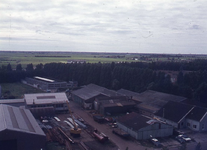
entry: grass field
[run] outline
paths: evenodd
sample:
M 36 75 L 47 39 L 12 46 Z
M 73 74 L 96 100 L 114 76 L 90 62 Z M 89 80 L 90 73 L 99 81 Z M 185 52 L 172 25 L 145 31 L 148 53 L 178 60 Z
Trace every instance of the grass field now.
M 23 98 L 23 95 L 29 93 L 42 93 L 44 92 L 40 90 L 24 84 L 20 83 L 3 83 L 5 84 L 0 84 L 1 86 L 2 91 L 2 95 L 4 95 L 4 93 L 8 93 L 16 98 Z
M 69 61 L 84 61 L 87 63 L 95 63 L 102 62 L 100 63 L 123 62 L 136 62 L 140 61 L 142 62 L 163 61 L 189 61 L 200 58 L 201 59 L 207 59 L 207 55 L 199 55 L 171 54 L 152 54 L 124 53 L 106 53 L 74 52 L 24 52 L 0 51 L 0 66 L 5 65 L 6 67 L 9 63 L 11 64 L 13 69 L 15 69 L 17 64 L 21 64 L 24 69 L 28 63 L 29 64 L 32 63 L 34 67 L 35 66 L 40 63 L 44 64 L 54 62 L 59 63 L 57 62 L 66 63 Z

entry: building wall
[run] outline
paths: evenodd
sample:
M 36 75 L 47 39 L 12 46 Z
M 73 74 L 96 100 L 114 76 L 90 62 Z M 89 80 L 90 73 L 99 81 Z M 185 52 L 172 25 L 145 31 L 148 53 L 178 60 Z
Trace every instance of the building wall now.
M 188 119 L 186 119 L 187 123 L 187 127 L 194 131 L 200 131 L 200 122 L 194 120 Z
M 135 131 L 132 129 L 128 128 L 120 123 L 119 122 L 117 123 L 119 127 L 120 128 L 130 134 L 130 135 L 138 140 L 148 139 L 152 137 L 164 137 L 169 136 L 173 134 L 173 127 L 169 125 L 158 123 L 152 124 L 140 129 L 141 130 Z
M 201 121 L 197 121 L 190 119 L 186 119 L 187 125 L 187 127 L 194 131 L 200 131 L 198 132 L 207 131 L 207 115 L 205 115 L 203 119 Z
M 68 111 L 68 108 L 66 102 L 64 103 L 58 103 L 44 104 L 39 104 L 27 105 L 27 108 L 44 108 L 53 107 L 56 112 Z
M 157 116 L 155 116 L 155 118 L 168 124 L 174 127 L 174 128 L 178 128 L 179 127 L 178 123 L 174 122 L 170 120 L 168 120 L 164 118 Z
M 17 143 L 17 150 L 40 150 L 40 149 L 45 147 L 46 138 L 45 135 L 30 134 L 30 133 L 14 131 L 9 130 L 5 130 L 0 132 L 0 141 L 6 141 L 15 140 Z
M 201 121 L 200 126 L 200 131 L 207 131 L 207 114 L 206 113 L 204 117 Z
M 73 101 L 82 105 L 83 107 L 83 102 L 84 100 L 78 96 L 73 94 L 72 93 L 71 97 Z

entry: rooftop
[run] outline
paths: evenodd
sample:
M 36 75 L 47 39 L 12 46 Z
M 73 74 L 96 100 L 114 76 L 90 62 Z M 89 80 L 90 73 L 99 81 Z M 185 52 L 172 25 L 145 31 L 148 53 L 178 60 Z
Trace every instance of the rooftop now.
M 72 94 L 76 95 L 83 99 L 83 100 L 87 100 L 94 97 L 99 95 L 102 94 L 108 96 L 113 96 L 120 95 L 115 92 L 116 91 L 109 90 L 103 87 L 93 84 L 90 84 L 78 90 L 72 92 Z
M 187 99 L 184 97 L 164 93 L 150 90 L 148 90 L 136 96 L 137 100 L 142 103 L 138 105 L 138 108 L 140 108 L 148 111 L 152 113 L 155 113 L 161 109 L 159 108 L 161 108 L 167 103 L 169 102 L 167 101 L 181 102 Z
M 179 103 L 171 101 L 170 101 L 161 108 L 163 109 L 161 109 L 156 113 L 154 114 L 157 116 L 164 118 L 168 120 L 170 120 L 174 122 L 179 123 L 182 119 L 183 118 L 190 113 L 190 111 L 195 107 L 187 104 Z
M 130 91 L 125 89 L 121 89 L 116 92 L 125 96 L 131 97 L 131 98 L 136 100 L 137 98 L 135 97 L 139 96 L 139 93 Z
M 207 109 L 206 108 L 196 107 L 198 106 L 194 107 L 192 111 L 187 115 L 187 118 L 193 120 L 197 121 L 201 121 L 203 117 L 207 114 Z
M 27 105 L 40 104 L 44 104 L 59 103 L 64 103 L 68 100 L 65 93 L 38 93 L 36 94 L 25 94 L 24 97 L 25 101 Z
M 138 131 L 140 129 L 152 124 L 156 122 L 156 121 L 143 116 L 134 112 L 131 113 L 126 115 L 119 118 L 117 121 L 122 124 L 129 128 L 135 130 L 133 131 Z
M 5 129 L 10 130 L 24 132 L 34 134 L 45 135 L 44 133 L 39 126 L 29 110 L 16 107 L 0 104 L 0 131 L 7 130 Z

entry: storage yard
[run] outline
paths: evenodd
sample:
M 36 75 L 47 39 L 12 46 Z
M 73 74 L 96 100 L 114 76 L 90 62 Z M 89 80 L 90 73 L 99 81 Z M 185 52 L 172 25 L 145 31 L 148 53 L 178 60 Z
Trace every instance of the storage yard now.
M 75 122 L 77 122 L 78 126 L 78 127 L 82 129 L 81 135 L 79 137 L 75 137 L 69 133 L 72 125 L 71 120 L 71 115 L 69 114 L 60 114 L 53 118 L 45 118 L 40 121 L 40 119 L 38 122 L 43 130 L 45 132 L 48 144 L 54 142 L 58 142 L 60 146 L 61 145 L 64 145 L 66 150 L 93 150 L 98 149 L 102 150 L 106 149 L 111 150 L 116 150 L 118 149 L 116 145 L 110 141 L 104 133 L 100 133 L 98 130 L 91 126 L 81 118 L 75 114 L 74 113 Z

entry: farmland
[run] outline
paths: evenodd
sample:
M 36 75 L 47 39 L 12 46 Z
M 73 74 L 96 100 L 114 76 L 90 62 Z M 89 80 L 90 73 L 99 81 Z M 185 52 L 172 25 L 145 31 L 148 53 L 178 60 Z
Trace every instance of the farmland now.
M 35 66 L 40 63 L 44 64 L 54 62 L 59 63 L 66 63 L 70 62 L 71 63 L 78 62 L 84 63 L 82 62 L 91 63 L 99 63 L 97 62 L 106 63 L 116 62 L 114 63 L 123 62 L 136 62 L 140 61 L 143 62 L 170 61 L 176 62 L 185 61 L 190 61 L 196 59 L 206 59 L 207 55 L 195 55 L 191 54 L 187 55 L 182 54 L 150 54 L 128 53 L 101 53 L 79 52 L 39 52 L 7 51 L 0 51 L 0 66 L 5 65 L 5 66 L 9 64 L 9 62 L 12 66 L 12 68 L 15 68 L 17 64 L 21 64 L 23 68 L 25 68 L 27 64 L 31 63 Z

